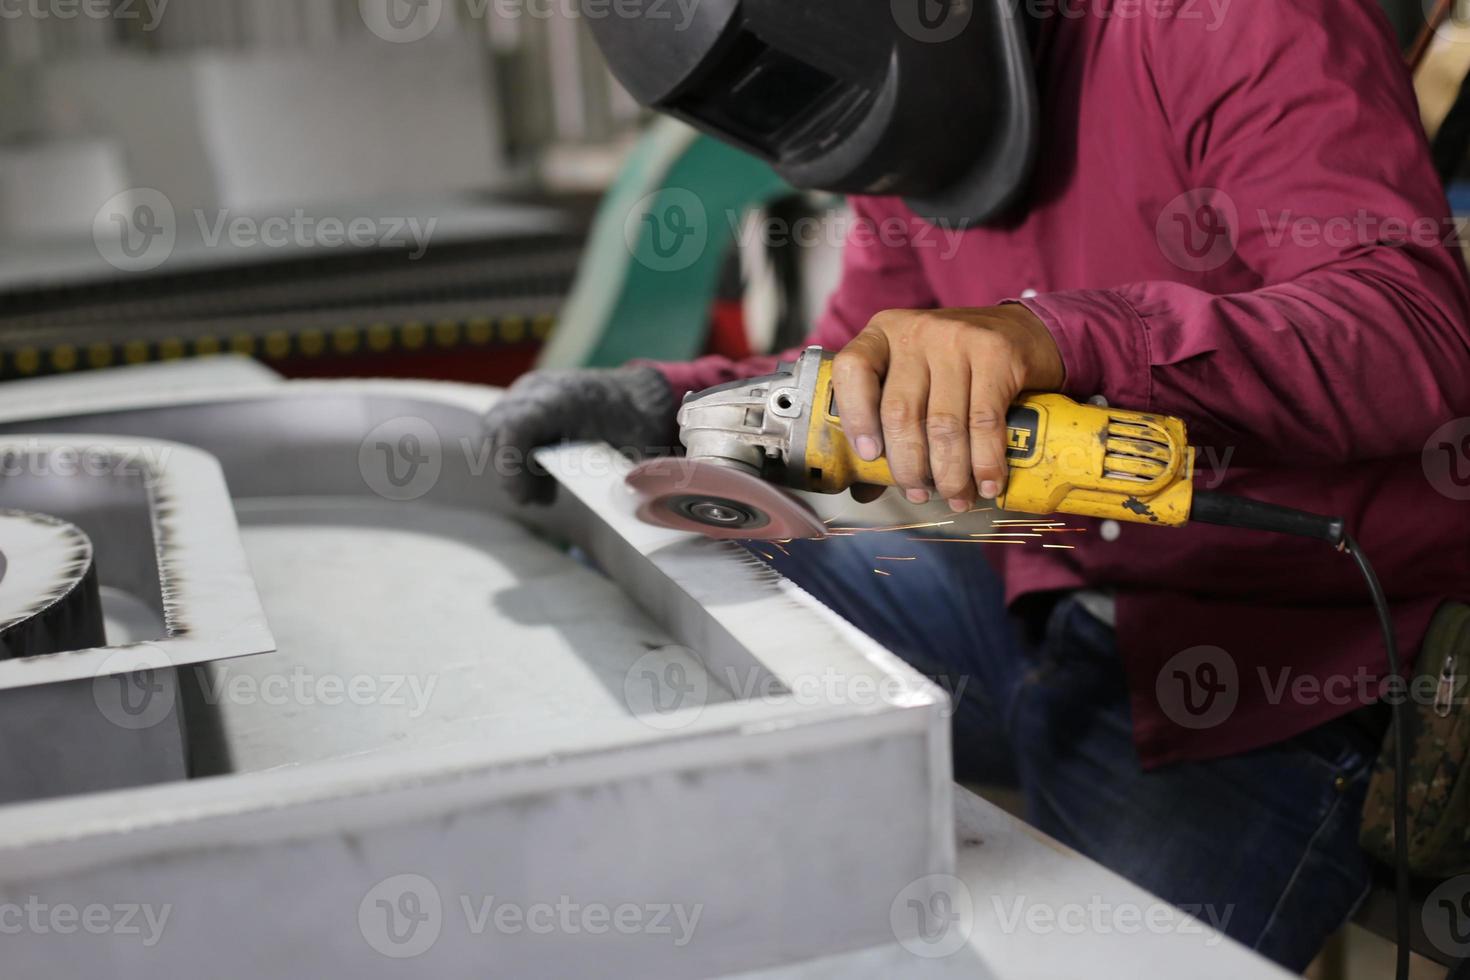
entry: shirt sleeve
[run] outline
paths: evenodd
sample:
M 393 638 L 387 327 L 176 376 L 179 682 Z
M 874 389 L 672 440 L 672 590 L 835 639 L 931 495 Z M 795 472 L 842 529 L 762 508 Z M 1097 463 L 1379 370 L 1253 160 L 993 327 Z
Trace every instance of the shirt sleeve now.
M 714 355 L 690 362 L 676 363 L 645 362 L 663 372 L 673 388 L 677 402 L 686 394 L 723 383 L 773 372 L 779 360 L 794 358 L 805 347 L 814 345 L 840 351 L 880 311 L 898 308 L 932 308 L 938 304 L 915 251 L 909 247 L 908 222 L 891 199 L 853 197 L 849 199 L 851 213 L 844 240 L 840 282 L 803 346 L 783 354 L 736 360 Z
M 1160 245 L 1168 251 L 1170 227 L 1201 236 L 1223 226 L 1231 231 L 1223 261 L 1239 263 L 1261 284 L 1250 291 L 1220 295 L 1176 281 L 1137 282 L 1108 289 L 1057 292 L 1022 301 L 1053 331 L 1067 370 L 1066 393 L 1185 417 L 1203 442 L 1240 447 L 1240 459 L 1345 461 L 1418 452 L 1427 434 L 1448 418 L 1470 414 L 1470 291 L 1455 229 L 1430 158 L 1408 76 L 1375 0 L 1274 0 L 1230 8 L 1222 19 L 1155 16 L 1149 28 L 1145 65 L 1193 186 L 1159 221 Z M 1196 238 L 1176 263 L 1208 286 L 1208 238 Z

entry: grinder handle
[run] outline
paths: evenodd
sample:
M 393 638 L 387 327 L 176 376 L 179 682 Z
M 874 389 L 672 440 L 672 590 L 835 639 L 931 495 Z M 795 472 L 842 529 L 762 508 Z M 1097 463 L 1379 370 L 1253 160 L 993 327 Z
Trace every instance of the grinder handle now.
M 882 456 L 871 462 L 863 460 L 856 454 L 842 429 L 832 389 L 832 374 L 833 360 L 830 355 L 823 358 L 819 367 L 808 433 L 805 458 L 807 470 L 806 474 L 791 474 L 792 482 L 804 489 L 827 494 L 839 494 L 860 483 L 887 487 L 896 485 L 886 458 Z

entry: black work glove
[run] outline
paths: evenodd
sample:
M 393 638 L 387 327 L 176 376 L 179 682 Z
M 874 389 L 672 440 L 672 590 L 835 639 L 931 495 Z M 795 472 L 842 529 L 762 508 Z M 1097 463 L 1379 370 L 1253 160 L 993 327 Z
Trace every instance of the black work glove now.
M 535 449 L 565 441 L 605 441 L 622 451 L 645 456 L 670 454 L 678 444 L 674 391 L 660 372 L 650 367 L 629 367 L 613 369 L 535 371 L 517 380 L 483 420 L 491 445 L 491 459 L 499 482 L 516 503 L 551 503 L 555 494 L 555 483 L 530 456 Z

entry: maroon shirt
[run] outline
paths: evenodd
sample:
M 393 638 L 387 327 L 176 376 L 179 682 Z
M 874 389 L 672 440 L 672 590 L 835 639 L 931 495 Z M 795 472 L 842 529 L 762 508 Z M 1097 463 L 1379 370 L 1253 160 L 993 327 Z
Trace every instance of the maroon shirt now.
M 1375 0 L 1262 0 L 1213 6 L 1202 0 L 1097 0 L 1058 7 L 1087 15 L 1048 17 L 1036 52 L 1045 138 L 1026 212 L 1009 223 L 958 233 L 927 228 L 894 198 L 856 198 L 841 284 L 809 342 L 840 350 L 880 309 L 985 306 L 1019 298 L 1049 326 L 1066 364 L 1066 395 L 1184 418 L 1200 453 L 1196 485 L 1346 518 L 1386 584 L 1405 654 L 1417 650 L 1433 612 L 1446 598 L 1470 599 L 1470 505 L 1420 460 L 1440 451 L 1430 436 L 1448 421 L 1470 415 L 1470 292 L 1442 190 L 1432 168 L 1409 79 Z M 1011 599 L 1045 589 L 1106 588 L 1117 594 L 1117 633 L 1132 695 L 1136 742 L 1146 765 L 1230 754 L 1279 741 L 1352 710 L 1378 696 L 1385 660 L 1366 590 L 1351 560 L 1314 541 L 1203 526 L 1174 530 L 1124 524 L 1118 540 L 1076 534 L 1077 551 L 993 548 Z M 773 359 L 662 366 L 679 393 L 771 370 Z

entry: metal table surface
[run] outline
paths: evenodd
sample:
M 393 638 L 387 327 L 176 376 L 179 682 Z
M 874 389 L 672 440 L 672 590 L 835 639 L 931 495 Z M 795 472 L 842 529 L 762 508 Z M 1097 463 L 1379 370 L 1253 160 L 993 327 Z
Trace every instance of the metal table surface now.
M 1209 923 L 1192 919 L 958 785 L 955 790 L 955 823 L 959 861 L 949 895 L 968 897 L 972 912 L 939 931 L 930 951 L 920 942 L 909 947 L 896 943 L 777 969 L 730 975 L 726 980 L 876 980 L 903 976 L 929 980 L 1067 980 L 1138 980 L 1142 978 L 1189 978 L 1193 980 L 1281 980 L 1294 976 L 1218 932 Z

